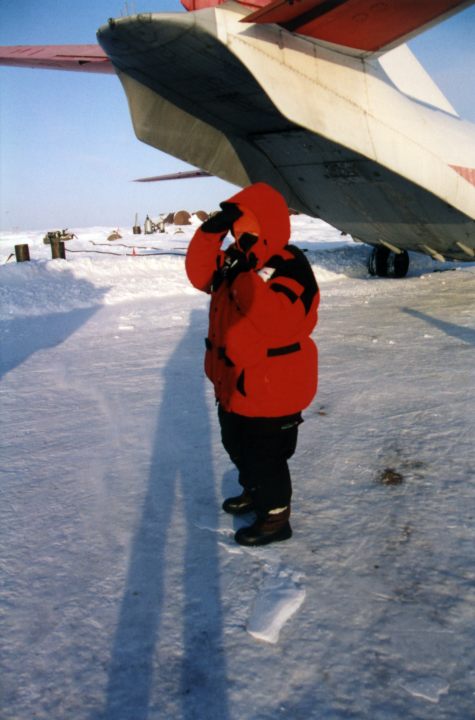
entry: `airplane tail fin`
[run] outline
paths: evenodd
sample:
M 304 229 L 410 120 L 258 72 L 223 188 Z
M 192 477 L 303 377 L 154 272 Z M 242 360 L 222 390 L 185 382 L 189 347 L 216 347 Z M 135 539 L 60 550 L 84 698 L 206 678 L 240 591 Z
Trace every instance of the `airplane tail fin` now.
M 459 115 L 433 80 L 416 58 L 407 45 L 403 44 L 379 57 L 378 61 L 393 84 L 403 93 L 419 101 L 430 105 L 457 117 Z

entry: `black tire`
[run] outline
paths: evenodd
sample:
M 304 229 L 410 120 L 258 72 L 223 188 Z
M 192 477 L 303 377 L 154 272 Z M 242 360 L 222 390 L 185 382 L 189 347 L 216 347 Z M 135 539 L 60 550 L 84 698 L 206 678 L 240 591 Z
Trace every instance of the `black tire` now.
M 389 249 L 383 246 L 376 246 L 373 250 L 370 256 L 368 264 L 368 270 L 372 276 L 387 277 L 388 273 L 388 267 Z
M 409 256 L 406 250 L 401 252 L 402 253 L 396 254 L 390 253 L 390 256 L 388 260 L 388 277 L 399 278 L 405 277 L 408 271 L 409 267 Z
M 381 277 L 402 278 L 407 274 L 409 266 L 409 256 L 407 252 L 403 251 L 398 254 L 392 252 L 387 248 L 383 246 L 378 246 L 373 249 L 368 262 L 368 267 L 369 273 L 373 276 Z

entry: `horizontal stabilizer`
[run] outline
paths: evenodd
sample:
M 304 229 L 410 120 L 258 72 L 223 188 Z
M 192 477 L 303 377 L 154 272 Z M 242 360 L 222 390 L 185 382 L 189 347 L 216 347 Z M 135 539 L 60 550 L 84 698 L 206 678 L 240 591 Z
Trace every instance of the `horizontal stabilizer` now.
M 61 70 L 96 73 L 115 74 L 112 63 L 101 48 L 97 44 L 92 45 L 80 45 L 18 46 L 8 46 L 0 47 L 0 65 L 14 67 L 38 69 Z
M 428 0 L 416 2 L 412 0 L 386 0 L 380 3 L 373 0 L 300 0 L 293 2 L 286 0 L 275 0 L 245 17 L 242 22 L 263 23 L 275 23 L 290 31 L 349 48 L 365 52 L 376 52 L 396 46 L 421 31 L 472 4 L 472 0 Z
M 205 171 L 197 170 L 193 170 L 191 171 L 185 171 L 144 178 L 136 179 L 135 182 L 153 182 L 173 180 L 182 179 L 188 179 L 202 177 L 209 177 L 213 175 Z

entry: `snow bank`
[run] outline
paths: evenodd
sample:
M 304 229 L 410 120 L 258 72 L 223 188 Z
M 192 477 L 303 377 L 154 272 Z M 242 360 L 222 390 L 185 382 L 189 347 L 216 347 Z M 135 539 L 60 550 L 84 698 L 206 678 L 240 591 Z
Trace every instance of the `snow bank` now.
M 44 232 L 4 233 L 0 236 L 0 317 L 6 318 L 26 314 L 36 315 L 104 304 L 117 304 L 131 299 L 168 297 L 178 294 L 192 294 L 196 292 L 189 284 L 184 269 L 184 256 L 195 228 L 191 225 L 182 227 L 168 226 L 165 233 L 138 236 L 119 228 L 122 238 L 112 241 L 107 240 L 112 230 L 108 228 L 77 228 L 70 231 L 77 237 L 65 243 L 67 260 L 51 260 L 51 248 L 43 243 Z M 292 216 L 292 241 L 306 252 L 320 285 L 347 278 L 364 279 L 368 277 L 367 264 L 370 247 L 358 243 L 321 221 L 302 216 Z M 29 244 L 31 261 L 17 264 L 12 256 L 15 244 Z M 429 258 L 416 256 L 413 266 L 419 272 L 435 268 L 434 262 Z

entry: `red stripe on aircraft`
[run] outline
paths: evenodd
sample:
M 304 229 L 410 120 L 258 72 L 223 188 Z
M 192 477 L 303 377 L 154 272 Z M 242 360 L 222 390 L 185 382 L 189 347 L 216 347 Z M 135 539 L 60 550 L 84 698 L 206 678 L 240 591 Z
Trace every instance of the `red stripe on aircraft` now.
M 475 168 L 468 168 L 461 166 L 454 165 L 450 165 L 456 172 L 469 182 L 475 186 Z

